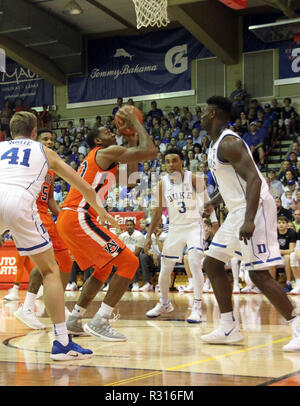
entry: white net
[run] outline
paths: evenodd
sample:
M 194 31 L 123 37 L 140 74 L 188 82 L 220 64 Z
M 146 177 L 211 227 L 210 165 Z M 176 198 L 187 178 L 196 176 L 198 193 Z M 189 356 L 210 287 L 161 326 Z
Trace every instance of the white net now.
M 139 29 L 143 27 L 154 26 L 159 26 L 157 27 L 166 26 L 170 21 L 167 12 L 167 0 L 132 0 L 134 4 L 137 18 L 137 28 Z

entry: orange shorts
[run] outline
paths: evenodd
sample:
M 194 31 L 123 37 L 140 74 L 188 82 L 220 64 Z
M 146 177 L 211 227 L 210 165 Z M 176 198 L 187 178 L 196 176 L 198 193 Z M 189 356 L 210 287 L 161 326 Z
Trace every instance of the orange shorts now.
M 100 269 L 109 263 L 121 253 L 126 246 L 123 242 L 105 227 L 100 225 L 97 221 L 95 217 L 91 217 L 88 213 L 68 210 L 62 210 L 59 215 L 57 221 L 57 229 L 60 236 L 69 249 L 81 269 L 86 270 L 87 268 L 95 266 Z
M 57 228 L 55 223 L 52 219 L 49 213 L 39 213 L 40 215 L 41 220 L 49 235 L 51 239 L 53 246 L 54 252 L 58 251 L 67 250 L 67 247 L 58 233 Z
M 16 256 L 16 260 L 17 272 L 15 280 L 15 283 L 20 283 L 23 278 L 23 275 L 25 271 L 28 275 L 29 275 L 34 266 L 34 264 L 31 259 L 27 256 L 20 256 L 20 255 L 17 251 Z

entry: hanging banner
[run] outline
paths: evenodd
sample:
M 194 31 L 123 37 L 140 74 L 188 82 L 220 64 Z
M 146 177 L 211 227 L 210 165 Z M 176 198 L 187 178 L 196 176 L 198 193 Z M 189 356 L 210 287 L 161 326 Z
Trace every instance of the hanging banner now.
M 101 40 L 94 40 L 89 42 L 88 52 L 89 58 L 88 77 L 69 78 L 68 83 L 68 107 L 72 107 L 72 103 L 80 103 L 116 99 L 120 97 L 129 97 L 168 93 L 191 90 L 191 60 L 213 56 L 210 52 L 185 29 L 176 29 L 150 33 L 137 36 L 125 37 L 119 37 Z
M 289 41 L 282 44 L 279 50 L 279 79 L 294 79 L 298 78 L 300 82 L 300 42 L 293 42 Z
M 4 101 L 9 100 L 13 105 L 18 98 L 23 99 L 25 106 L 30 108 L 33 107 L 38 107 L 46 104 L 50 106 L 53 105 L 53 85 L 40 77 L 36 74 L 30 71 L 30 69 L 22 67 L 12 60 L 6 57 L 6 63 L 5 72 L 0 72 L 0 105 L 3 105 Z

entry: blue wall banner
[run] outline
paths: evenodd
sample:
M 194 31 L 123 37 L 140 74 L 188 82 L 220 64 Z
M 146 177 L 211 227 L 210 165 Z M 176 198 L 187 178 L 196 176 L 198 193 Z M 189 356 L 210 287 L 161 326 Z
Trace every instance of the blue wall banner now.
M 14 103 L 17 98 L 21 98 L 24 100 L 24 104 L 28 107 L 38 107 L 46 104 L 50 106 L 53 105 L 53 85 L 40 77 L 36 74 L 30 71 L 30 69 L 22 67 L 12 60 L 8 58 L 6 60 L 6 72 L 0 72 L 0 105 L 1 107 L 6 99 Z
M 89 42 L 88 51 L 88 75 L 84 77 L 69 78 L 68 83 L 68 104 L 90 102 L 115 99 L 119 97 L 131 97 L 191 90 L 191 60 L 214 56 L 186 30 L 180 29 L 160 31 L 131 37 L 119 37 L 101 40 L 94 40 Z

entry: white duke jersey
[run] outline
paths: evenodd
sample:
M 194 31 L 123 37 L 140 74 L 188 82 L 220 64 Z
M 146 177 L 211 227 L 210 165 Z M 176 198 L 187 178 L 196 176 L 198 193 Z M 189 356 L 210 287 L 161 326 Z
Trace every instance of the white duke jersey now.
M 208 153 L 208 165 L 216 183 L 220 193 L 229 211 L 234 211 L 241 208 L 246 207 L 246 182 L 237 173 L 233 167 L 229 162 L 223 162 L 219 159 L 218 154 L 219 145 L 226 136 L 231 135 L 243 141 L 244 143 L 249 155 L 253 162 L 260 178 L 262 182 L 261 185 L 260 198 L 265 199 L 271 197 L 268 186 L 264 178 L 255 163 L 251 152 L 247 144 L 236 134 L 230 130 L 226 129 L 222 133 L 218 140 L 213 144 L 210 145 Z
M 0 143 L 0 185 L 1 189 L 5 185 L 15 186 L 27 190 L 33 197 L 33 202 L 37 199 L 49 168 L 47 159 L 42 144 L 33 140 L 25 138 L 15 139 L 16 140 L 5 141 Z
M 202 218 L 200 212 L 201 203 L 200 198 L 193 187 L 192 180 L 192 171 L 184 171 L 184 178 L 182 182 L 177 183 L 171 182 L 170 178 L 168 174 L 162 177 L 162 194 L 163 206 L 168 208 L 169 221 L 170 225 L 182 225 L 202 222 Z

